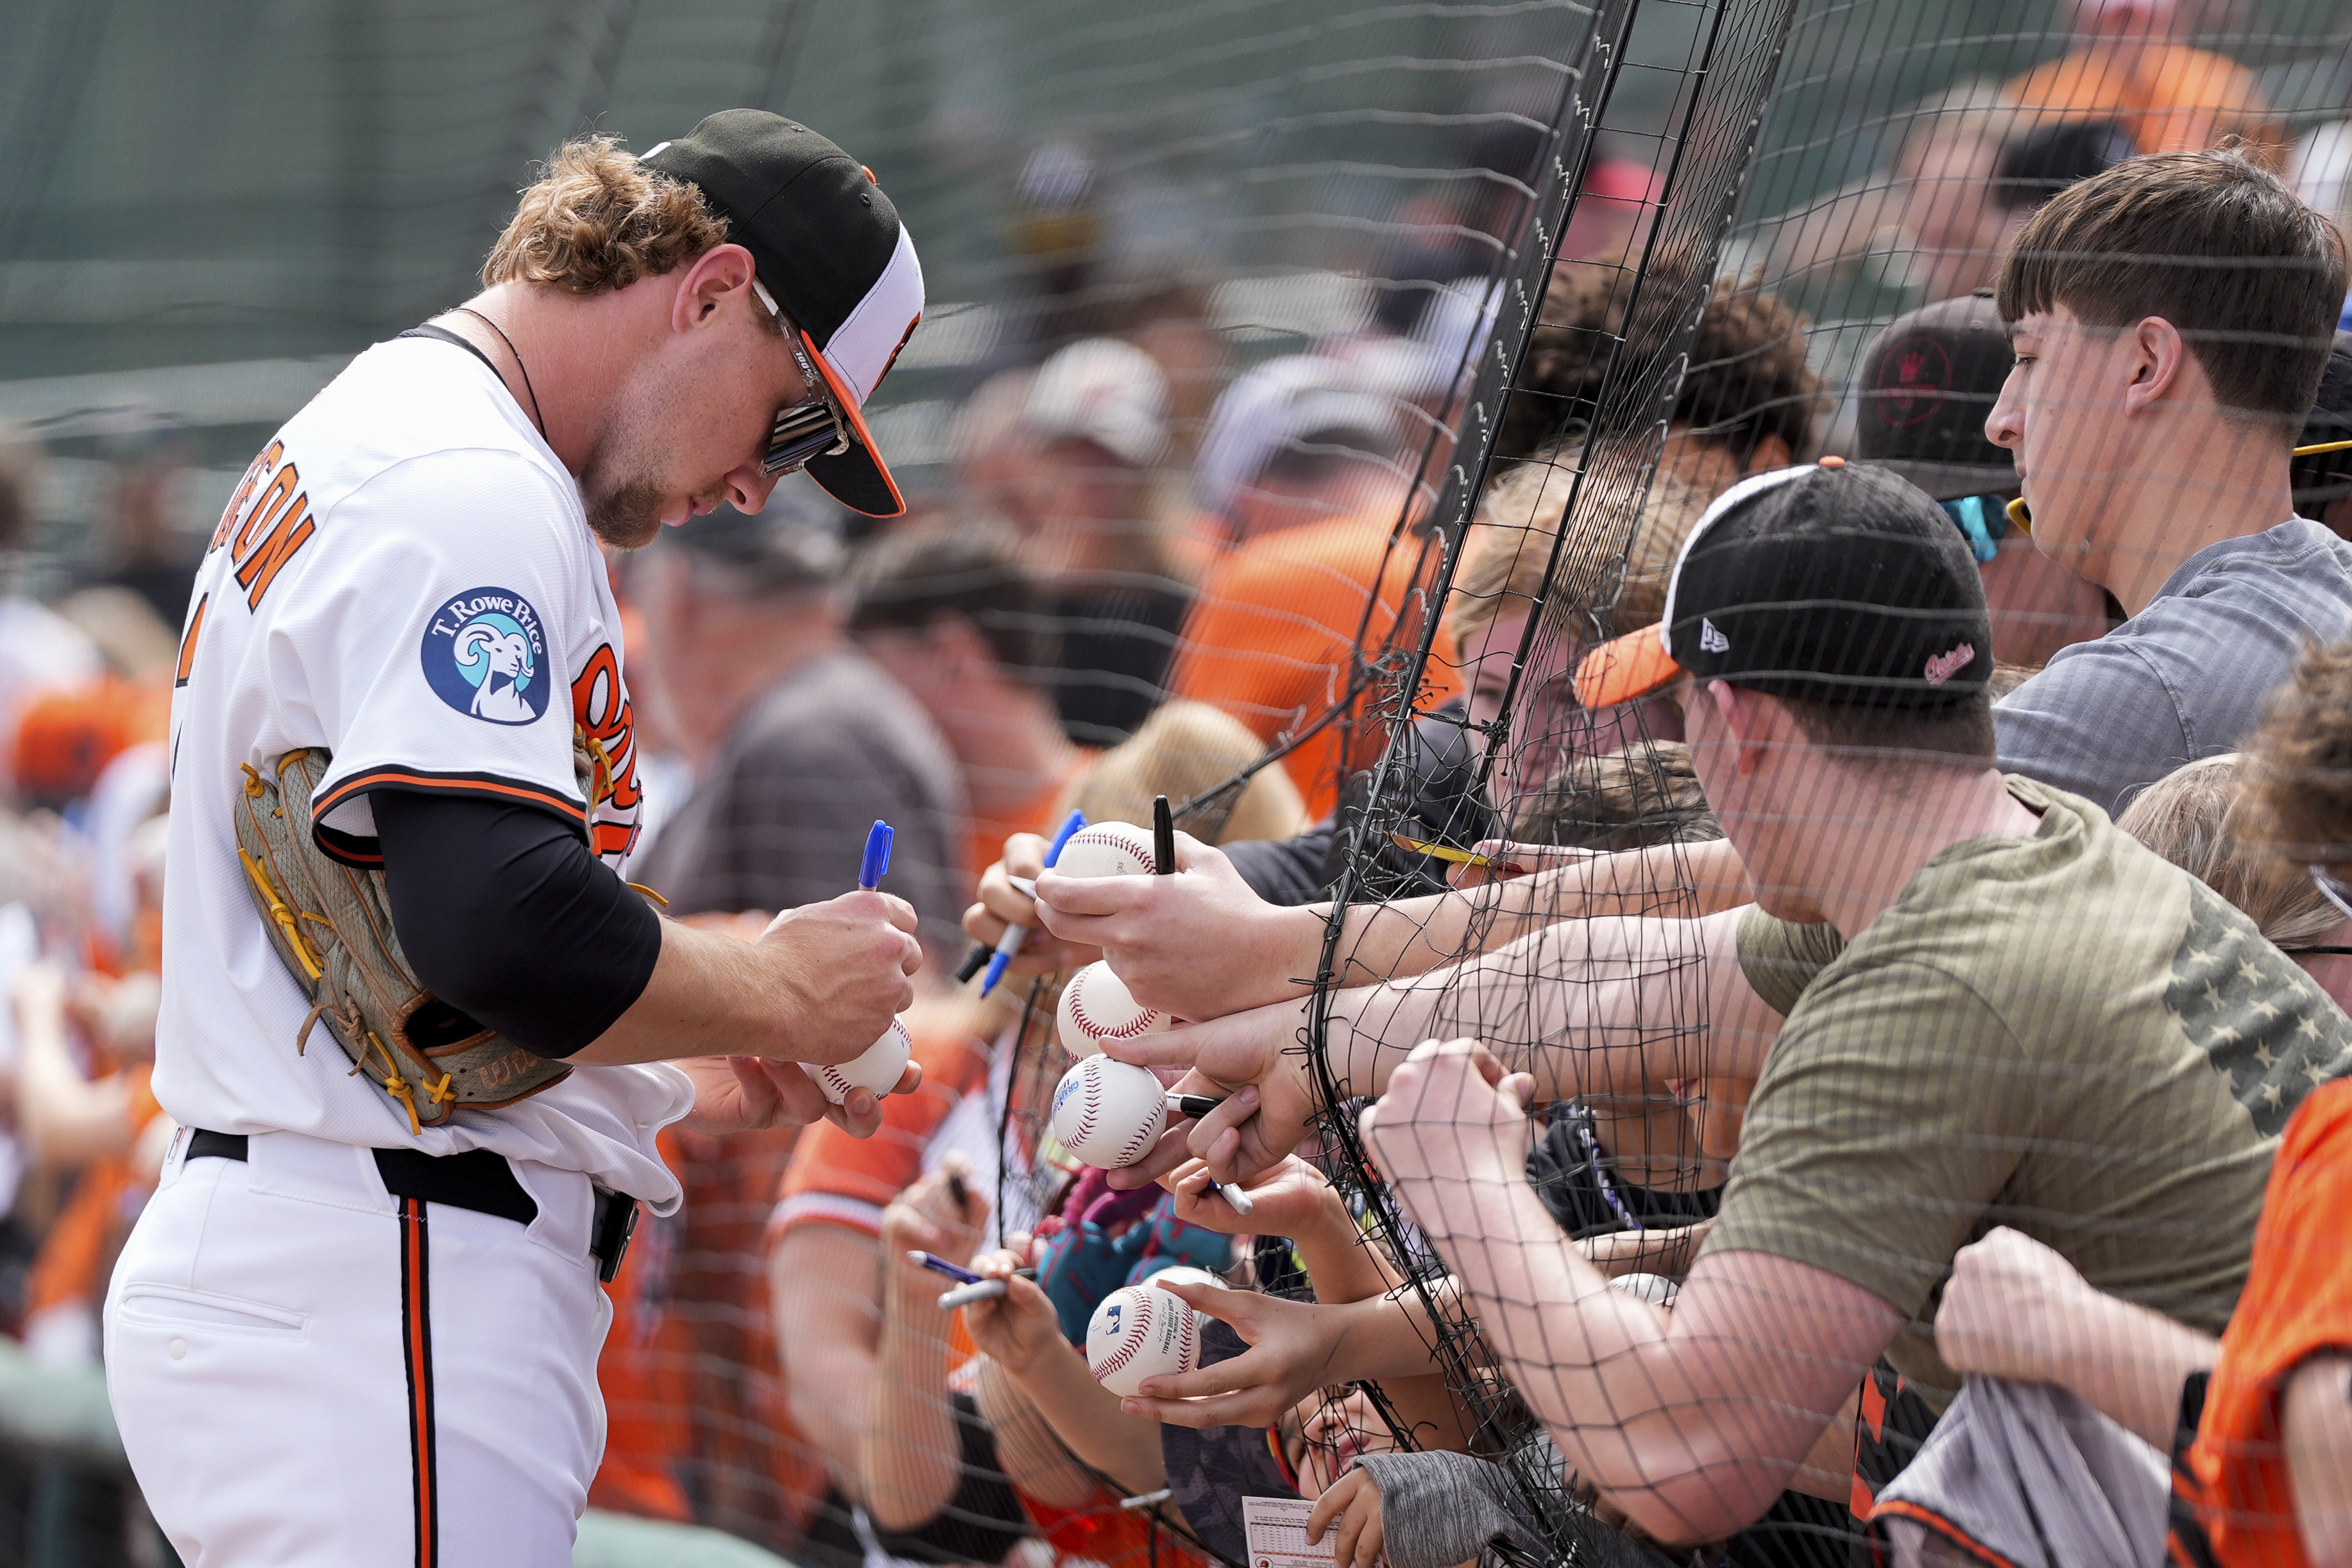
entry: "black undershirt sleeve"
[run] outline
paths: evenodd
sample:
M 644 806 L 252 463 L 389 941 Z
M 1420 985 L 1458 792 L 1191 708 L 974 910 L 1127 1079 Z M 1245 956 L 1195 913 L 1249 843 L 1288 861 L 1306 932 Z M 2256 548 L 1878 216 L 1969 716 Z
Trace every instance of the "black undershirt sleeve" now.
M 566 1058 L 597 1038 L 635 1001 L 651 977 L 661 946 L 660 921 L 647 902 L 591 853 L 573 825 L 536 807 L 445 793 L 380 789 L 371 793 L 394 930 L 420 982 L 436 995 L 541 1057 Z

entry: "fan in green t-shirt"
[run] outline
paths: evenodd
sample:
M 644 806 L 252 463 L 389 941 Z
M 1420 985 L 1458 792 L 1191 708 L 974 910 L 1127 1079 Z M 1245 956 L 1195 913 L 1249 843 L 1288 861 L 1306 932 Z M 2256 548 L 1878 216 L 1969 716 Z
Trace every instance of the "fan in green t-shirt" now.
M 1955 1251 L 2001 1224 L 2046 1241 L 2099 1289 L 2218 1332 L 2242 1287 L 2278 1127 L 2311 1086 L 2352 1068 L 2352 1022 L 2241 914 L 2115 827 L 2094 804 L 1994 769 L 1987 614 L 1974 563 L 1937 507 L 1886 473 L 1831 464 L 1756 476 L 1723 495 L 1696 527 L 1675 573 L 1662 625 L 1595 649 L 1578 672 L 1579 700 L 1596 708 L 1675 688 L 1702 784 L 1758 892 L 1758 904 L 1693 920 L 1591 919 L 1548 924 L 1476 960 L 1332 998 L 1325 1065 L 1345 1094 L 1387 1093 L 1364 1121 L 1379 1165 L 1474 1300 L 1482 1332 L 1577 1472 L 1661 1540 L 1717 1539 L 1744 1526 L 1836 1444 L 1830 1424 L 1882 1353 L 1932 1397 L 1957 1385 L 1932 1349 L 1934 1307 Z M 1755 1080 L 1721 1212 L 1670 1314 L 1617 1290 L 1555 1232 L 1523 1179 L 1531 1102 L 1633 1092 L 1657 1077 Z M 1123 1058 L 1194 1068 L 1185 1086 L 1232 1092 L 1189 1136 L 1219 1179 L 1245 1178 L 1297 1142 L 1316 1100 L 1296 1042 L 1308 1003 L 1241 1012 L 1117 1049 Z M 1852 1431 L 1809 1480 L 1845 1490 Z M 1174 1397 L 1220 1393 L 1213 1368 L 1148 1390 Z M 1660 1029 L 1654 1020 L 1689 1018 L 1696 989 L 1706 1029 Z M 1141 1403 L 1164 1420 L 1187 1419 L 1173 1397 Z M 1522 1041 L 1500 1060 L 1479 1038 Z

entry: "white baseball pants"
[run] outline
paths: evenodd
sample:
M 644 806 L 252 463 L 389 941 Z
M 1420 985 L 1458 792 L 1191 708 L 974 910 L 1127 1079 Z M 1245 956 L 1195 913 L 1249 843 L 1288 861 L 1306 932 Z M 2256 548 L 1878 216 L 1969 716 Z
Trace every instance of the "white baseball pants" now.
M 251 1136 L 247 1160 L 186 1159 L 183 1131 L 115 1269 L 103 1319 L 108 1386 L 132 1468 L 153 1515 L 188 1568 L 568 1568 L 574 1532 L 605 1438 L 595 1362 L 612 1313 L 589 1252 L 593 1197 L 584 1175 L 516 1163 L 516 1173 L 541 1210 L 532 1225 L 388 1194 L 369 1151 L 282 1131 Z

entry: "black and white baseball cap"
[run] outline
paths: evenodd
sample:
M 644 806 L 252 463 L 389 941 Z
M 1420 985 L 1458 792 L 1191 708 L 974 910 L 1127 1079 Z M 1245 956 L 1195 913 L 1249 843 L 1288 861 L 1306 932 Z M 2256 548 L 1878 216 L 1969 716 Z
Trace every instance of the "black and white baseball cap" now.
M 871 173 L 832 141 L 797 122 L 762 110 L 738 108 L 708 116 L 687 136 L 647 149 L 641 163 L 698 187 L 707 204 L 729 224 L 730 237 L 752 254 L 759 280 L 781 307 L 827 383 L 854 437 L 845 450 L 810 460 L 810 477 L 842 503 L 868 516 L 896 516 L 905 510 L 904 500 L 862 417 L 861 407 L 877 390 L 919 321 L 924 303 L 924 279 L 911 238 Z
M 1635 700 L 1685 674 L 1792 699 L 1911 710 L 1943 708 L 1984 689 L 1993 669 L 1990 625 L 1977 562 L 1942 509 L 1916 486 L 1888 470 L 1831 459 L 1744 479 L 1715 500 L 1693 528 L 1675 563 L 1660 622 L 1605 643 L 1582 658 L 1573 681 L 1577 698 L 1589 708 Z

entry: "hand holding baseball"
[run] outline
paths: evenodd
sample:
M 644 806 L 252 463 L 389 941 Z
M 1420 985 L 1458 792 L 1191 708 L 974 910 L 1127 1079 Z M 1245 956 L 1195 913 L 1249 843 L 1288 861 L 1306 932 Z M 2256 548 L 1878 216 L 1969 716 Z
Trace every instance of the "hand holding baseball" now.
M 1032 883 L 1042 871 L 1048 841 L 1040 836 L 1024 833 L 1008 837 L 1002 859 L 983 872 L 979 887 L 979 900 L 967 910 L 962 921 L 964 931 L 981 944 L 993 948 L 1012 923 L 1028 927 L 1030 935 L 1006 970 L 1007 980 L 1024 982 L 1050 973 L 1070 973 L 1101 957 L 1098 952 L 1058 941 L 1043 926 L 1034 899 L 1013 884 L 1014 877 Z
M 1243 1181 L 1278 1163 L 1303 1142 L 1317 1105 L 1305 1058 L 1296 1048 L 1309 1004 L 1302 1000 L 1233 1014 L 1129 1041 L 1106 1042 L 1106 1054 L 1118 1060 L 1150 1067 L 1191 1069 L 1173 1088 L 1178 1092 L 1225 1097 L 1224 1103 L 1200 1119 L 1172 1130 L 1150 1153 L 1116 1173 L 1110 1184 L 1132 1189 L 1194 1158 L 1204 1160 L 1219 1182 Z
M 695 1103 L 685 1125 L 696 1131 L 719 1134 L 829 1121 L 861 1140 L 873 1135 L 882 1124 L 880 1100 L 866 1089 L 855 1091 L 843 1103 L 832 1103 L 799 1063 L 752 1057 L 708 1057 L 679 1059 L 673 1064 L 687 1074 L 695 1089 Z M 920 1064 L 908 1063 L 893 1092 L 909 1093 L 921 1083 Z
M 750 947 L 763 978 L 776 994 L 776 1014 L 783 1027 L 782 1048 L 752 1052 L 817 1064 L 846 1062 L 869 1049 L 915 997 L 910 979 L 923 962 L 913 908 L 900 898 L 860 889 L 826 900 L 784 910 Z
M 1202 1313 L 1229 1323 L 1250 1347 L 1244 1354 L 1183 1373 L 1146 1377 L 1135 1394 L 1122 1400 L 1122 1410 L 1165 1423 L 1197 1427 L 1228 1425 L 1270 1426 L 1310 1391 L 1336 1379 L 1332 1364 L 1346 1322 L 1339 1309 L 1213 1286 L 1146 1282 L 1150 1288 L 1171 1293 Z
M 1223 853 L 1181 832 L 1175 836 L 1178 875 L 1075 877 L 1060 867 L 1037 877 L 1037 913 L 1048 931 L 1073 948 L 1099 949 L 1139 1003 L 1185 1018 L 1204 1019 L 1299 994 L 1284 973 L 1253 974 L 1249 962 L 1263 952 L 1279 969 L 1286 947 L 1252 935 L 1261 926 L 1297 914 L 1265 903 L 1239 877 Z

